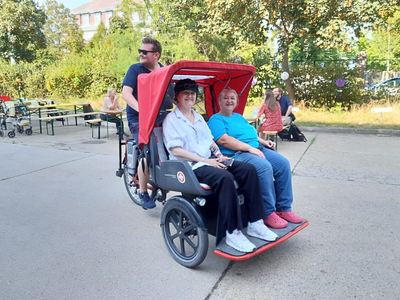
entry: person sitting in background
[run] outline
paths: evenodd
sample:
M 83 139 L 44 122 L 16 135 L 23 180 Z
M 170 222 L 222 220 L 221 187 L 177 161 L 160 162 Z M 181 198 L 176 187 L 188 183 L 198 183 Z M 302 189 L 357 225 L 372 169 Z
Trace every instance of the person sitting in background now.
M 265 118 L 264 123 L 260 125 L 259 130 L 261 132 L 260 137 L 263 139 L 265 139 L 264 131 L 275 131 L 279 132 L 283 130 L 283 125 L 281 115 L 281 110 L 279 102 L 276 100 L 272 91 L 266 91 L 264 94 L 264 100 L 257 114 L 257 119 L 264 114 Z
M 295 116 L 292 112 L 293 105 L 290 100 L 287 96 L 282 96 L 283 91 L 280 87 L 276 87 L 273 89 L 273 93 L 275 97 L 275 99 L 279 102 L 281 109 L 281 114 L 283 125 L 284 126 L 289 125 L 295 120 Z
M 117 116 L 113 115 L 111 111 L 122 109 L 119 102 L 119 97 L 116 92 L 115 88 L 109 88 L 103 102 L 102 110 L 100 113 L 100 117 L 103 121 L 107 121 L 116 124 L 117 134 L 116 132 L 117 135 L 122 134 L 124 134 L 123 125 L 123 124 Z M 121 129 L 121 125 L 122 123 L 122 127 Z
M 261 187 L 264 204 L 264 221 L 267 226 L 274 228 L 283 228 L 287 226 L 287 222 L 296 223 L 301 223 L 303 219 L 295 214 L 292 210 L 292 205 L 293 199 L 291 169 L 289 161 L 285 157 L 272 150 L 276 144 L 269 140 L 267 141 L 259 138 L 255 128 L 241 115 L 232 111 L 237 107 L 239 99 L 237 92 L 231 89 L 226 89 L 219 95 L 219 101 L 220 111 L 211 117 L 208 124 L 215 141 L 220 147 L 222 154 L 233 158 L 237 161 L 246 162 L 253 165 L 257 171 Z
M 175 88 L 175 99 L 177 106 L 173 112 L 169 113 L 163 122 L 164 143 L 170 155 L 170 159 L 176 159 L 188 161 L 191 165 L 195 175 L 199 181 L 208 185 L 213 189 L 215 197 L 218 201 L 220 214 L 226 229 L 226 244 L 241 252 L 252 252 L 256 247 L 242 232 L 243 227 L 238 196 L 238 191 L 244 195 L 249 220 L 247 231 L 248 235 L 268 241 L 275 241 L 278 236 L 264 225 L 262 220 L 264 216 L 260 184 L 257 177 L 257 172 L 252 165 L 235 161 L 231 162 L 227 168 L 223 163 L 229 159 L 223 156 L 214 141 L 210 131 L 202 116 L 193 109 L 198 93 L 198 87 L 195 81 L 188 79 L 177 81 Z M 234 179 L 239 187 L 236 191 Z M 214 158 L 210 157 L 213 153 Z

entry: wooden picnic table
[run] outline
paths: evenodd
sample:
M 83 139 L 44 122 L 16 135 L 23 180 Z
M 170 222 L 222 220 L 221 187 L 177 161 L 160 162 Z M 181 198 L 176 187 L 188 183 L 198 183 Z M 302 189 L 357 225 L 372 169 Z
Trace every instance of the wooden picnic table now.
M 100 114 L 106 114 L 114 116 L 118 118 L 119 118 L 120 122 L 120 127 L 122 131 L 124 131 L 123 118 L 123 116 L 122 115 L 125 110 L 125 108 L 121 109 L 115 110 L 102 110 L 101 109 Z M 107 123 L 107 137 L 109 137 L 109 133 L 108 120 Z
M 257 129 L 257 128 L 259 124 L 259 118 L 258 118 L 252 114 L 250 115 L 244 115 L 244 118 Z
M 76 114 L 80 111 L 84 112 L 83 111 L 83 107 L 91 104 L 87 102 L 83 102 L 81 103 L 65 103 L 57 104 L 37 105 L 33 105 L 27 106 L 27 108 L 30 113 L 30 114 L 35 113 L 39 116 L 39 121 L 40 133 L 42 133 L 42 123 L 41 125 L 42 117 L 42 110 L 52 108 L 66 107 L 70 106 L 74 106 L 74 114 Z M 75 116 L 75 123 L 76 127 L 78 125 L 77 120 L 78 116 Z
M 49 134 L 48 125 L 51 124 L 51 130 L 52 128 L 51 135 L 54 135 L 54 120 L 57 119 L 62 118 L 66 118 L 75 117 L 73 118 L 95 115 L 99 114 L 99 112 L 87 112 L 89 113 L 84 113 L 72 114 L 60 116 L 43 117 L 39 118 L 39 122 L 44 121 L 46 122 L 46 126 L 47 134 Z

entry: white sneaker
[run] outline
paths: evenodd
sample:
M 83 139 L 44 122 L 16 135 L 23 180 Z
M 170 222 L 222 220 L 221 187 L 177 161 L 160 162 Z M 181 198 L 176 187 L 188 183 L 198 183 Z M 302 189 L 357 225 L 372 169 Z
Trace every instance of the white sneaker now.
M 250 252 L 254 251 L 256 248 L 256 246 L 248 240 L 246 236 L 240 231 L 236 229 L 235 229 L 231 235 L 227 230 L 226 233 L 226 244 L 238 251 L 247 253 Z
M 268 227 L 264 225 L 263 220 L 259 220 L 257 221 L 252 223 L 248 222 L 247 233 L 248 235 L 254 237 L 267 241 L 275 241 L 278 237 L 279 236 L 272 231 L 268 228 Z

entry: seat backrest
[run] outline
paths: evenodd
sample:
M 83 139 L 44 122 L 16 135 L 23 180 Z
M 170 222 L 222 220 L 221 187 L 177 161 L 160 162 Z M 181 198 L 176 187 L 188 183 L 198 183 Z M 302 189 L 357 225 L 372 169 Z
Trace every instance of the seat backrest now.
M 164 145 L 163 138 L 163 134 L 162 127 L 157 127 L 153 129 L 154 134 L 156 138 L 156 139 L 158 154 L 159 163 L 161 163 L 167 160 L 168 160 L 168 155 Z

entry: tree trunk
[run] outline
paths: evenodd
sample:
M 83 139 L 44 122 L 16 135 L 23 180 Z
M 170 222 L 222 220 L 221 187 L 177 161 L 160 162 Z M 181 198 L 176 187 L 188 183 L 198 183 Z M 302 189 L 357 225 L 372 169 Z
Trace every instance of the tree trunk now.
M 284 71 L 288 72 L 289 75 L 289 79 L 285 80 L 286 91 L 287 91 L 289 97 L 292 102 L 295 101 L 295 91 L 292 83 L 291 82 L 291 78 L 289 68 L 289 62 L 288 51 L 284 49 L 282 62 L 283 70 Z

